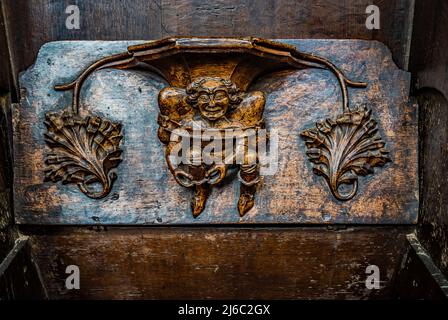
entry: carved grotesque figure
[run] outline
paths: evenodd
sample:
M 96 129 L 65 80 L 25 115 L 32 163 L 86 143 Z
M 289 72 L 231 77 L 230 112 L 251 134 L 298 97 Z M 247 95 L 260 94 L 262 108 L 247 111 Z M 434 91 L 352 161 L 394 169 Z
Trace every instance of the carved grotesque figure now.
M 212 185 L 218 184 L 223 180 L 230 166 L 237 166 L 239 170 L 238 177 L 241 183 L 238 205 L 239 214 L 242 216 L 253 207 L 256 188 L 259 178 L 259 169 L 258 156 L 255 149 L 248 148 L 248 141 L 247 132 L 256 133 L 258 129 L 264 126 L 262 117 L 265 103 L 265 97 L 263 92 L 257 91 L 244 93 L 230 80 L 213 77 L 200 77 L 191 82 L 186 89 L 172 87 L 168 87 L 162 90 L 159 95 L 159 105 L 160 111 L 158 122 L 160 126 L 158 131 L 159 139 L 167 146 L 165 152 L 167 164 L 179 185 L 195 189 L 192 201 L 192 213 L 196 218 L 203 210 Z M 174 161 L 172 155 L 180 150 L 182 142 L 180 138 L 187 139 L 194 147 L 195 143 L 200 147 L 185 150 L 184 162 Z M 210 134 L 215 138 L 219 135 L 221 147 L 208 153 L 204 153 L 210 142 Z M 231 148 L 225 143 L 232 139 Z M 242 159 L 239 163 L 235 159 Z

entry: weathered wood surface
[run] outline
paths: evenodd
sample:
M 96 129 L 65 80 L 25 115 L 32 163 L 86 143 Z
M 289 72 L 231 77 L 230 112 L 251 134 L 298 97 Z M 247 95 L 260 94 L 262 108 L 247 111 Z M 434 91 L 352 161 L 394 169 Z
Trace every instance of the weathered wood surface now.
M 47 294 L 41 280 L 38 268 L 31 254 L 30 246 L 27 237 L 22 236 L 17 238 L 13 247 L 3 261 L 0 261 L 0 300 L 41 299 L 47 299 Z
M 448 300 L 448 281 L 434 263 L 431 256 L 418 240 L 416 234 L 409 234 L 407 237 L 409 243 L 409 247 L 402 264 L 399 270 L 395 284 L 396 297 L 400 299 Z
M 43 138 L 45 113 L 69 107 L 70 93 L 54 92 L 53 86 L 74 79 L 86 66 L 102 57 L 125 50 L 129 42 L 54 42 L 43 47 L 34 66 L 21 76 L 21 107 L 14 110 L 15 206 L 16 222 L 34 224 L 158 224 L 233 223 L 415 223 L 417 216 L 418 205 L 417 170 L 417 141 L 416 106 L 408 104 L 409 74 L 396 68 L 386 47 L 378 42 L 351 40 L 287 40 L 302 51 L 316 53 L 331 60 L 351 79 L 368 82 L 368 89 L 350 89 L 352 107 L 364 103 L 370 107 L 379 123 L 380 132 L 393 161 L 382 168 L 376 168 L 374 175 L 361 178 L 358 194 L 352 200 L 344 202 L 335 199 L 331 194 L 324 179 L 313 174 L 311 165 L 306 158 L 306 148 L 298 133 L 314 126 L 316 121 L 340 114 L 340 93 L 333 75 L 325 70 L 282 71 L 260 79 L 251 89 L 264 91 L 268 96 L 264 115 L 268 129 L 279 129 L 279 166 L 275 176 L 265 176 L 255 200 L 255 207 L 241 219 L 235 209 L 237 182 L 226 182 L 212 193 L 201 216 L 195 219 L 191 215 L 189 205 L 191 192 L 177 185 L 169 174 L 163 158 L 163 148 L 157 138 L 157 93 L 166 85 L 155 76 L 148 73 L 113 70 L 102 70 L 88 78 L 81 102 L 87 106 L 81 113 L 92 112 L 123 123 L 123 160 L 118 169 L 118 177 L 110 194 L 102 200 L 89 199 L 74 186 L 43 182 L 43 159 L 46 149 Z
M 181 228 L 126 228 L 110 227 L 105 230 L 74 227 L 34 227 L 21 228 L 22 233 L 31 234 L 33 252 L 41 270 L 50 299 L 283 299 L 358 299 L 393 298 L 393 288 L 397 271 L 406 248 L 406 235 L 413 227 L 356 227 L 343 230 L 327 230 L 323 228 Z M 65 285 L 65 267 L 72 263 L 80 268 L 80 290 L 66 290 Z M 375 264 L 380 270 L 380 290 L 366 289 L 366 267 Z
M 16 99 L 17 95 L 16 89 L 18 89 L 17 84 L 13 79 L 11 71 L 11 64 L 12 60 L 10 56 L 6 27 L 7 23 L 3 14 L 5 7 L 2 0 L 0 3 L 0 94 L 4 94 L 10 92 L 12 97 Z
M 419 103 L 420 141 L 419 174 L 420 180 L 421 200 L 419 221 L 421 225 L 418 234 L 419 239 L 430 254 L 436 265 L 448 276 L 448 177 L 446 173 L 448 169 L 448 164 L 446 160 L 448 156 L 448 29 L 444 27 L 448 20 L 448 2 L 443 0 L 428 0 L 426 1 L 417 1 L 416 5 L 410 61 L 410 70 L 414 76 L 412 80 L 414 87 L 422 89 L 415 93 Z
M 266 38 L 313 38 L 378 40 L 385 43 L 391 49 L 394 59 L 400 68 L 406 69 L 407 65 L 414 0 L 308 0 L 304 1 L 288 0 L 257 0 L 253 1 L 229 0 L 207 1 L 177 0 L 159 0 L 155 1 L 139 0 L 126 1 L 116 0 L 93 0 L 74 2 L 70 0 L 41 0 L 37 1 L 19 0 L 2 0 L 4 9 L 13 60 L 12 70 L 15 75 L 24 70 L 32 64 L 40 47 L 46 42 L 58 40 L 118 40 L 141 39 L 149 40 L 172 36 L 244 36 L 251 35 Z M 68 5 L 78 4 L 80 11 L 80 29 L 66 29 L 65 22 L 68 16 L 65 12 Z M 365 23 L 368 16 L 366 7 L 373 4 L 380 8 L 380 30 L 367 30 Z
M 448 182 L 448 164 L 446 160 L 448 157 L 448 100 L 439 92 L 434 89 L 421 91 L 417 96 L 420 110 L 419 116 L 420 124 L 420 155 L 419 159 L 420 165 L 420 180 L 422 193 L 420 214 L 419 221 L 421 223 L 418 232 L 419 240 L 430 253 L 432 258 L 439 268 L 448 276 L 448 192 L 447 188 Z
M 448 21 L 448 2 L 444 0 L 428 0 L 424 1 L 416 1 L 415 6 L 415 12 L 410 55 L 409 60 L 409 70 L 413 76 L 413 87 L 418 89 L 425 88 L 433 88 L 443 93 L 446 99 L 448 99 L 448 29 L 445 27 Z
M 11 201 L 12 199 L 11 193 L 12 189 L 11 161 L 10 161 L 8 125 L 8 110 L 10 101 L 8 95 L 0 95 L 0 263 L 3 259 L 13 247 L 16 234 L 12 225 L 14 221 L 13 217 Z

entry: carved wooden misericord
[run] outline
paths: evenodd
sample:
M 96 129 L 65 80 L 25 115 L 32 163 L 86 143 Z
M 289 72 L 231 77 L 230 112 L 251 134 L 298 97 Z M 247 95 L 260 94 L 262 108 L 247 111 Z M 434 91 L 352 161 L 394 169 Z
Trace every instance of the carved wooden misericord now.
M 169 169 L 177 183 L 193 190 L 192 213 L 195 218 L 203 211 L 212 188 L 223 181 L 231 170 L 236 170 L 240 182 L 238 210 L 242 217 L 254 206 L 254 198 L 260 179 L 260 159 L 257 149 L 248 148 L 250 134 L 255 134 L 257 143 L 261 139 L 257 134 L 265 125 L 263 118 L 266 96 L 264 92 L 247 90 L 256 79 L 271 72 L 286 69 L 324 68 L 330 70 L 337 78 L 342 94 L 342 114 L 330 117 L 316 124 L 316 128 L 298 132 L 305 141 L 309 159 L 313 165 L 315 173 L 324 177 L 333 195 L 339 200 L 349 200 L 356 194 L 358 187 L 358 177 L 373 173 L 373 167 L 381 166 L 390 161 L 384 148 L 385 143 L 379 135 L 377 124 L 368 108 L 360 105 L 350 110 L 347 86 L 362 88 L 367 83 L 351 81 L 331 62 L 321 57 L 300 51 L 294 46 L 257 38 L 170 38 L 129 47 L 126 52 L 101 59 L 91 65 L 71 83 L 57 86 L 55 90 L 73 90 L 72 108 L 65 111 L 47 113 L 46 118 L 46 141 L 50 149 L 46 159 L 46 180 L 76 183 L 82 192 L 92 198 L 102 198 L 110 192 L 121 157 L 120 142 L 122 137 L 121 125 L 95 115 L 83 117 L 79 116 L 80 92 L 85 79 L 95 70 L 107 68 L 130 69 L 142 68 L 158 74 L 170 84 L 159 92 L 158 137 L 165 146 L 165 158 Z M 227 160 L 223 163 L 204 159 L 203 152 L 208 145 L 211 136 L 224 137 L 221 150 L 210 152 L 214 156 L 222 156 Z M 185 141 L 198 146 L 190 148 L 185 156 L 187 161 L 180 162 L 173 157 Z M 230 160 L 227 156 L 226 144 L 228 140 L 241 142 L 231 145 Z M 348 192 L 339 190 L 343 184 L 352 187 Z M 92 186 L 100 183 L 100 191 Z

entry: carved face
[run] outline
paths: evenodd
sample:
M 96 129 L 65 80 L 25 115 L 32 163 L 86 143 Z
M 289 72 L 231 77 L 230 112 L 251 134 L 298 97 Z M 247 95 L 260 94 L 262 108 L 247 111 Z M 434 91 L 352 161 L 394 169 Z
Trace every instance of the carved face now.
M 197 103 L 198 108 L 202 116 L 212 121 L 216 120 L 224 116 L 227 112 L 230 103 L 228 93 L 226 88 L 222 86 L 218 86 L 216 87 L 203 87 L 204 90 L 200 92 Z M 206 85 L 209 85 L 211 81 L 206 83 Z
M 196 107 L 197 107 L 202 117 L 211 121 L 215 121 L 223 117 L 228 112 L 229 108 L 232 104 L 237 104 L 241 101 L 238 95 L 238 90 L 234 83 L 228 80 L 210 77 L 205 77 L 196 80 L 187 88 L 187 92 L 189 95 L 189 101 Z

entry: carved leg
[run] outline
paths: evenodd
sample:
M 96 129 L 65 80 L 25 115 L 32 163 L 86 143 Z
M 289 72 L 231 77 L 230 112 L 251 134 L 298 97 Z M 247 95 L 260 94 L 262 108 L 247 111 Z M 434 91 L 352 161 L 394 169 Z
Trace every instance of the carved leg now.
M 245 215 L 254 205 L 254 198 L 256 190 L 257 184 L 259 181 L 259 176 L 258 167 L 257 163 L 252 165 L 242 165 L 238 175 L 241 183 L 240 188 L 240 193 L 238 203 L 238 210 L 241 217 Z
M 192 214 L 194 218 L 198 217 L 203 210 L 204 210 L 207 198 L 210 190 L 208 185 L 204 184 L 202 184 L 194 187 L 194 195 L 191 202 Z

